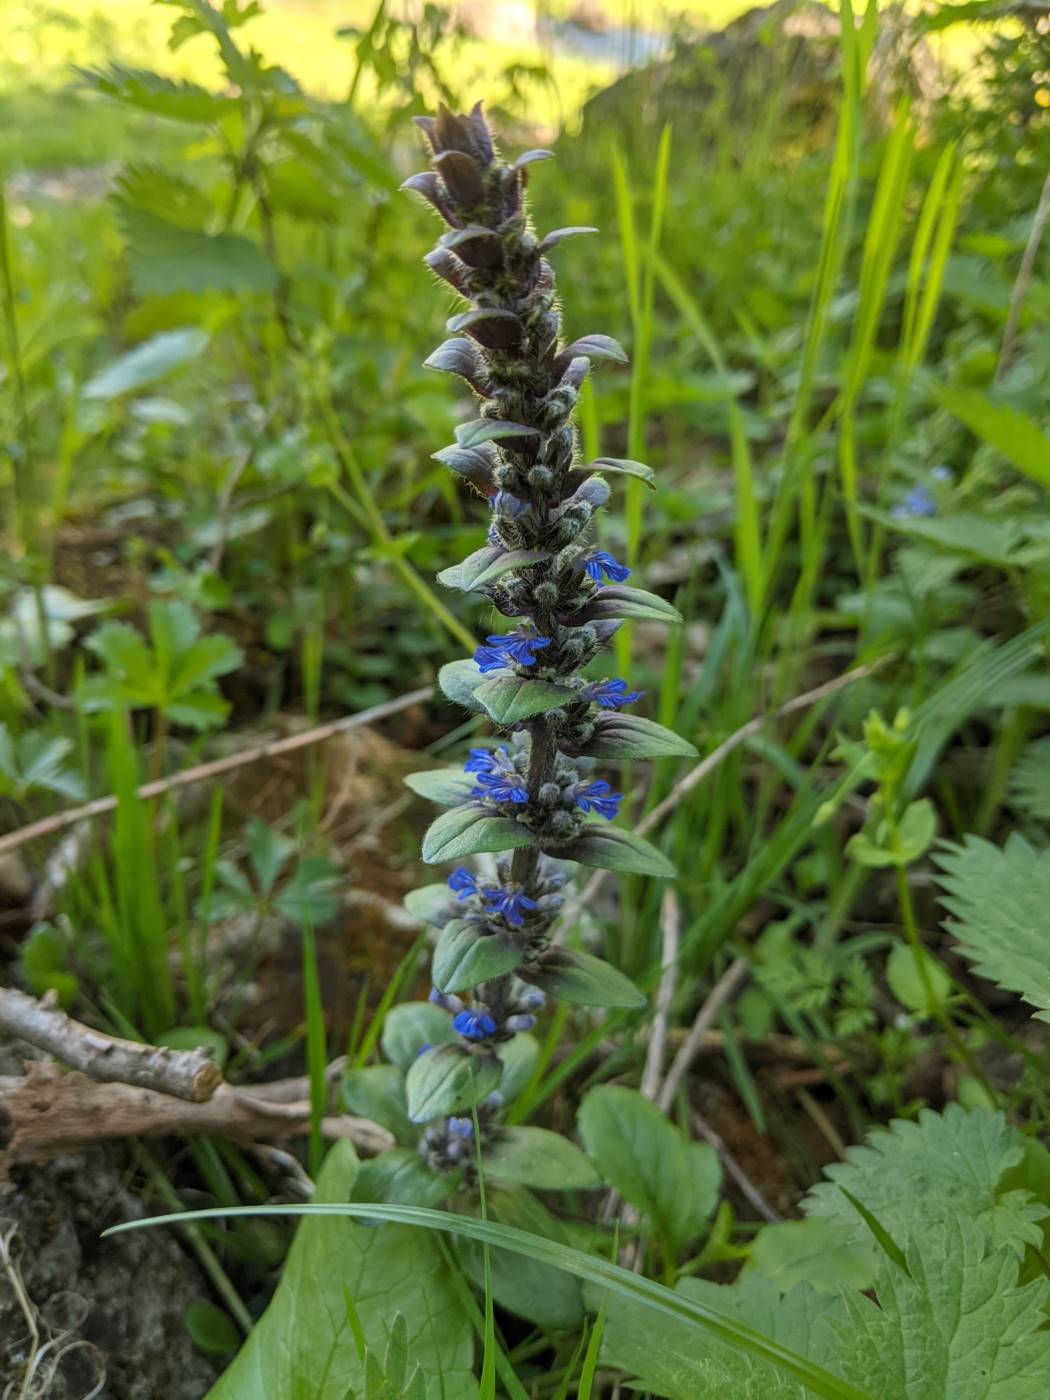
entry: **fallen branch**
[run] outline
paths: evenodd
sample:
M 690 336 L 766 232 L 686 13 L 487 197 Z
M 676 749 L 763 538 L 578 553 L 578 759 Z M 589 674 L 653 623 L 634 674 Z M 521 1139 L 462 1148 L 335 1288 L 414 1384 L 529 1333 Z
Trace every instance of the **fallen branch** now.
M 749 974 L 750 968 L 745 958 L 737 958 L 726 970 L 712 988 L 700 1009 L 684 1041 L 677 1052 L 655 1101 L 663 1112 L 669 1113 L 682 1078 L 688 1073 L 721 1009 L 735 993 Z
M 311 1110 L 309 1099 L 281 1102 L 282 1085 L 258 1086 L 258 1091 L 222 1083 L 205 1102 L 192 1102 L 144 1088 L 97 1081 L 75 1071 L 66 1072 L 48 1060 L 29 1062 L 25 1076 L 0 1078 L 0 1183 L 14 1166 L 38 1163 L 65 1152 L 121 1137 L 218 1135 L 244 1143 L 273 1142 L 309 1131 Z M 372 1155 L 394 1146 L 392 1136 L 375 1122 L 347 1115 L 324 1117 L 321 1130 L 327 1139 L 349 1139 L 360 1153 Z
M 213 1097 L 223 1078 L 212 1058 L 210 1049 L 178 1050 L 111 1037 L 71 1018 L 51 999 L 38 1000 L 14 988 L 0 988 L 0 1033 L 29 1044 L 96 1081 L 135 1086 L 197 1104 Z
M 140 799 L 151 799 L 196 783 L 209 780 L 246 765 L 292 752 L 400 712 L 432 697 L 434 687 L 424 687 L 392 700 L 300 733 L 252 747 L 184 770 L 169 777 L 144 784 L 135 791 Z M 0 837 L 0 854 L 15 850 L 33 840 L 54 834 L 82 821 L 104 815 L 116 809 L 117 797 L 110 795 L 49 816 Z

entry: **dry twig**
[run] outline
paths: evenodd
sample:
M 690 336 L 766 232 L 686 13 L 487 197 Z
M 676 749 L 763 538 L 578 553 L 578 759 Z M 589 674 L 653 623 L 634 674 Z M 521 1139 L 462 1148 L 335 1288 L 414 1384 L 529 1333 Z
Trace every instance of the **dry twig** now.
M 737 958 L 722 975 L 711 990 L 697 1014 L 686 1038 L 676 1054 L 656 1100 L 657 1104 L 665 1113 L 669 1111 L 681 1080 L 688 1071 L 703 1045 L 706 1036 L 723 1006 L 736 991 L 749 972 L 749 966 L 745 958 Z
M 662 1073 L 663 1057 L 667 1042 L 669 1014 L 676 984 L 681 922 L 679 901 L 672 888 L 668 887 L 664 892 L 661 908 L 661 925 L 663 934 L 661 979 L 657 993 L 655 1013 L 647 1048 L 646 1059 L 639 1091 L 650 1100 L 656 1099 Z

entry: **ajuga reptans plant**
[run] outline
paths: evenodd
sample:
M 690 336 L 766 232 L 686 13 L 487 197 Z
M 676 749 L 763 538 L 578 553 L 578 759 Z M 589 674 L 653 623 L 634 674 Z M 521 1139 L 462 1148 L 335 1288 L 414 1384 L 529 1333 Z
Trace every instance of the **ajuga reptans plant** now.
M 445 808 L 423 838 L 426 862 L 456 864 L 447 882 L 411 894 L 408 907 L 441 930 L 432 960 L 433 1001 L 450 1013 L 453 1041 L 424 1050 L 408 1072 L 409 1116 L 428 1125 L 422 1148 L 433 1167 L 460 1165 L 471 1154 L 472 1106 L 483 1129 L 497 1132 L 502 1056 L 515 1035 L 530 1028 L 547 995 L 586 1006 L 635 1007 L 643 1001 L 633 984 L 598 958 L 551 943 L 569 877 L 561 862 L 669 878 L 675 870 L 655 847 L 613 823 L 622 798 L 595 769 L 603 761 L 693 754 L 693 748 L 664 727 L 625 711 L 642 697 L 625 679 L 590 679 L 583 673 L 626 619 L 681 620 L 662 598 L 624 583 L 630 572 L 596 544 L 595 517 L 611 496 L 603 472 L 653 481 L 648 467 L 609 457 L 581 464 L 572 413 L 592 360 L 625 360 L 619 344 L 604 335 L 588 335 L 564 346 L 549 253 L 568 237 L 595 230 L 566 227 L 539 238 L 530 227 L 525 200 L 528 168 L 552 153 L 531 149 L 511 165 L 499 160 L 479 104 L 469 115 L 417 119 L 431 148 L 433 169 L 405 182 L 430 202 L 448 227 L 425 262 L 468 306 L 447 322 L 450 335 L 425 364 L 461 377 L 478 399 L 478 416 L 457 429 L 456 442 L 435 455 L 486 497 L 491 511 L 486 545 L 438 577 L 445 586 L 482 595 L 508 623 L 469 658 L 448 663 L 438 677 L 446 696 L 496 724 L 503 742 L 471 749 L 465 768 L 413 775 L 410 785 Z M 460 862 L 490 852 L 485 871 Z

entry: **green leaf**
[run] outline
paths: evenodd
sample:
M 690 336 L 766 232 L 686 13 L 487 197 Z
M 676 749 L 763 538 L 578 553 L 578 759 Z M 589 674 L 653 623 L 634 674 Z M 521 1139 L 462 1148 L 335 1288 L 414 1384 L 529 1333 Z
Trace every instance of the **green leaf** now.
M 545 1190 L 567 1190 L 596 1188 L 601 1185 L 601 1179 L 583 1152 L 561 1134 L 536 1127 L 512 1127 L 501 1129 L 495 1144 L 484 1153 L 484 1163 L 489 1174 L 498 1180 Z
M 405 1002 L 390 1009 L 385 1017 L 381 1037 L 381 1047 L 387 1058 L 403 1072 L 407 1072 L 425 1046 L 452 1043 L 457 1039 L 448 1012 L 429 1002 Z
M 107 401 L 151 384 L 198 358 L 208 346 L 210 339 L 208 333 L 198 328 L 185 328 L 159 333 L 111 362 L 91 378 L 80 392 L 85 399 Z
M 404 1073 L 395 1064 L 368 1066 L 344 1071 L 341 1087 L 343 1104 L 350 1113 L 373 1120 L 392 1133 L 397 1142 L 404 1145 L 414 1144 L 418 1133 L 408 1116 Z
M 474 693 L 481 684 L 484 679 L 473 660 L 462 659 L 445 664 L 439 669 L 438 684 L 444 695 L 455 703 L 462 705 L 476 713 L 482 713 L 482 708 L 474 698 Z
M 628 357 L 622 346 L 613 338 L 603 334 L 591 333 L 580 338 L 568 345 L 562 353 L 566 360 L 579 356 L 613 361 L 622 364 L 628 364 Z
M 361 1163 L 353 1186 L 352 1200 L 362 1202 L 414 1204 L 435 1207 L 441 1205 L 461 1185 L 461 1173 L 453 1172 L 442 1174 L 435 1173 L 425 1163 L 415 1147 L 395 1147 Z
M 600 715 L 596 721 L 594 735 L 579 749 L 583 755 L 600 759 L 683 757 L 697 757 L 697 751 L 693 745 L 673 731 L 651 720 L 638 716 L 620 714 Z
M 450 807 L 459 805 L 468 798 L 473 784 L 471 778 L 464 774 L 462 767 L 423 771 L 406 775 L 403 781 L 413 792 L 439 805 Z
M 921 949 L 921 967 L 911 946 L 899 943 L 893 949 L 886 964 L 886 977 L 891 991 L 898 1001 L 909 1010 L 924 1017 L 934 1016 L 952 992 L 952 983 L 948 974 L 936 959 L 924 949 Z M 923 966 L 931 989 L 932 1002 L 927 998 L 922 973 Z
M 180 1050 L 210 1049 L 215 1063 L 221 1067 L 225 1064 L 229 1051 L 228 1041 L 223 1035 L 207 1026 L 179 1026 L 158 1034 L 154 1038 L 156 1044 Z
M 444 1045 L 425 1051 L 415 1060 L 407 1073 L 408 1114 L 413 1123 L 426 1123 L 435 1118 L 464 1112 L 485 1099 L 499 1085 L 503 1065 L 495 1055 L 473 1054 L 462 1045 L 457 1043 Z
M 867 1290 L 874 1281 L 877 1259 L 873 1242 L 854 1239 L 845 1227 L 817 1217 L 804 1220 L 792 1220 L 765 1226 L 755 1236 L 745 1268 L 745 1275 L 760 1275 L 785 1292 L 800 1283 L 808 1283 L 819 1293 L 836 1294 L 849 1289 Z
M 51 736 L 41 731 L 28 731 L 14 740 L 4 723 L 0 721 L 0 792 L 21 800 L 34 790 L 51 792 L 74 801 L 83 800 L 84 784 L 79 775 L 65 765 L 65 761 L 73 749 L 72 740 L 62 736 Z
M 511 818 L 491 815 L 484 807 L 468 804 L 442 813 L 428 829 L 423 839 L 422 854 L 425 862 L 431 864 L 455 860 L 470 854 L 511 850 L 533 844 L 534 838 L 529 831 Z
M 937 397 L 946 409 L 963 422 L 973 433 L 998 451 L 1020 471 L 1043 487 L 1050 487 L 1050 439 L 1034 420 L 1008 404 L 995 402 L 971 387 L 964 390 L 938 386 L 935 391 Z
M 494 677 L 485 680 L 474 690 L 474 698 L 497 724 L 509 726 L 535 715 L 571 703 L 577 694 L 569 688 L 543 680 L 523 678 L 515 675 Z
M 497 546 L 486 546 L 471 555 L 461 563 L 439 573 L 437 579 L 446 586 L 469 592 L 481 589 L 487 584 L 514 570 L 535 564 L 550 558 L 549 552 L 537 550 L 523 550 L 507 551 Z
M 497 1046 L 497 1053 L 503 1065 L 500 1090 L 507 1102 L 511 1103 L 530 1081 L 539 1057 L 539 1046 L 534 1036 L 527 1032 L 518 1032 L 512 1039 Z
M 348 1391 L 360 1392 L 365 1374 L 343 1303 L 344 1289 L 350 1295 L 368 1346 L 383 1355 L 394 1308 L 406 1319 L 409 1354 L 425 1375 L 427 1400 L 476 1400 L 477 1389 L 473 1374 L 473 1332 L 437 1243 L 404 1226 L 369 1228 L 345 1218 L 305 1219 L 299 1226 L 275 1296 L 233 1364 L 208 1395 L 209 1400 L 346 1400 Z M 351 1194 L 358 1166 L 349 1144 L 341 1141 L 331 1149 L 318 1181 L 317 1202 L 345 1203 Z
M 601 1085 L 585 1094 L 577 1120 L 587 1152 L 605 1179 L 630 1203 L 650 1218 L 662 1240 L 675 1251 L 698 1237 L 718 1203 L 722 1169 L 717 1155 L 708 1144 L 689 1142 L 655 1105 L 637 1091 L 616 1085 Z
M 924 798 L 910 803 L 899 820 L 897 830 L 899 864 L 912 864 L 924 854 L 934 839 L 937 821 L 936 812 L 931 801 Z
M 1007 1173 L 1023 1160 L 1024 1138 L 1000 1113 L 951 1103 L 942 1114 L 923 1108 L 916 1122 L 894 1121 L 888 1130 L 878 1129 L 869 1134 L 866 1145 L 849 1147 L 845 1161 L 825 1168 L 826 1181 L 815 1186 L 803 1202 L 804 1213 L 844 1226 L 854 1241 L 870 1240 L 870 1232 L 839 1188 L 846 1187 L 877 1219 L 907 1254 L 909 1241 L 931 1226 L 955 1216 L 964 1216 L 977 1222 L 988 1235 L 1021 1251 L 1025 1243 L 1039 1244 L 1042 1234 L 1035 1222 L 1046 1216 L 1050 1206 L 1033 1202 L 1029 1193 L 1000 1185 Z
M 444 881 L 417 888 L 407 893 L 402 901 L 407 912 L 421 922 L 428 923 L 439 929 L 452 917 L 456 906 L 456 900 Z
M 323 856 L 307 856 L 299 862 L 275 900 L 275 907 L 290 923 L 317 928 L 329 923 L 336 917 L 342 906 L 341 891 L 346 879 L 344 872 Z
M 173 120 L 202 124 L 214 123 L 236 110 L 236 99 L 212 92 L 196 83 L 174 80 L 151 71 L 131 68 L 117 63 L 110 63 L 104 68 L 74 68 L 79 78 L 96 91 L 138 109 Z
M 196 1299 L 188 1305 L 184 1317 L 186 1328 L 195 1345 L 205 1352 L 223 1354 L 234 1352 L 240 1347 L 241 1335 L 229 1314 L 208 1300 Z
M 501 442 L 508 445 L 514 442 L 523 444 L 536 442 L 540 435 L 537 429 L 516 422 L 480 418 L 458 426 L 454 432 L 459 446 L 466 449 L 475 448 L 487 442 Z
M 434 985 L 443 993 L 455 993 L 513 971 L 522 958 L 522 950 L 513 940 L 500 934 L 483 934 L 477 925 L 454 919 L 443 928 L 433 955 L 432 974 Z
M 1014 808 L 1045 824 L 1050 824 L 1050 738 L 1041 738 L 1028 745 L 1015 765 L 1010 776 L 1010 802 Z
M 846 1377 L 867 1387 L 876 1400 L 927 1400 L 931 1397 L 986 1397 L 990 1400 L 1041 1400 L 1050 1378 L 1050 1334 L 1044 1328 L 1044 1308 L 1050 1295 L 1050 1285 L 1043 1276 L 1018 1287 L 1018 1258 L 1012 1250 L 989 1241 L 983 1231 L 961 1211 L 925 1231 L 906 1250 L 907 1272 L 884 1259 L 876 1285 L 877 1303 L 857 1294 L 845 1295 L 849 1318 L 836 1324 L 839 1355 Z
M 1050 974 L 1048 970 L 1046 920 L 1050 899 L 1050 851 L 1037 851 L 1015 832 L 1002 849 L 973 835 L 966 836 L 962 845 L 950 845 L 934 856 L 943 873 L 937 877 L 946 894 L 942 901 L 952 917 L 946 926 L 959 944 L 959 949 L 981 975 L 1019 996 L 1036 1008 L 1036 1019 L 1050 1020 Z
M 598 457 L 593 463 L 575 468 L 577 470 L 587 472 L 596 471 L 623 474 L 640 480 L 652 489 L 656 489 L 656 478 L 652 468 L 640 462 L 629 459 L 619 459 L 608 457 Z
M 270 293 L 276 288 L 278 271 L 257 244 L 242 236 L 228 233 L 212 234 L 179 226 L 155 214 L 123 205 L 121 209 L 121 222 L 128 244 L 134 288 L 141 296 L 170 295 L 175 292 L 203 293 L 209 291 Z
M 589 825 L 573 840 L 551 852 L 557 859 L 572 860 L 586 866 L 661 878 L 674 878 L 677 869 L 658 849 L 643 838 L 621 828 L 594 823 Z
M 657 595 L 645 590 L 617 584 L 603 586 L 586 606 L 585 616 L 592 620 L 628 619 L 651 620 L 677 624 L 682 622 L 682 615 L 676 608 Z
M 293 843 L 278 833 L 267 823 L 256 817 L 250 817 L 246 828 L 245 843 L 249 862 L 260 890 L 264 894 L 268 894 L 276 882 L 282 869 L 295 849 Z
M 534 963 L 522 965 L 518 970 L 518 976 L 556 998 L 577 1005 L 615 1008 L 638 1009 L 646 1004 L 646 998 L 625 975 L 601 959 L 580 950 L 552 946 Z

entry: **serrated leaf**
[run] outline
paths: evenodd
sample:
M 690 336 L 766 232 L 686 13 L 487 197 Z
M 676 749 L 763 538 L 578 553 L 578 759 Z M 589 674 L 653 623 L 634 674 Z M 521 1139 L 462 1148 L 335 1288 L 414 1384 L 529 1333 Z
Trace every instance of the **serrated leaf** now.
M 1050 961 L 1047 956 L 1047 911 L 1050 906 L 1050 851 L 1037 851 L 1020 834 L 1013 833 L 1002 848 L 969 834 L 961 845 L 951 845 L 934 856 L 943 873 L 937 877 L 946 894 L 942 902 L 952 916 L 946 925 L 963 953 L 981 975 L 1015 993 L 1036 1008 L 1036 1019 L 1050 1020 Z
M 499 1180 L 543 1190 L 568 1190 L 596 1188 L 601 1185 L 601 1178 L 584 1153 L 561 1134 L 537 1127 L 518 1127 L 502 1128 L 494 1144 L 485 1154 L 484 1161 L 488 1174 Z
M 173 120 L 204 124 L 216 122 L 236 108 L 236 100 L 209 90 L 192 82 L 174 80 L 151 71 L 131 68 L 111 62 L 103 68 L 74 68 L 79 77 L 94 90 L 138 109 Z
M 646 1004 L 644 995 L 625 975 L 605 961 L 580 950 L 552 946 L 534 963 L 524 965 L 517 970 L 520 978 L 540 988 L 556 999 L 579 1005 L 610 1008 L 638 1009 Z
M 596 721 L 594 735 L 579 749 L 582 755 L 602 759 L 636 758 L 651 759 L 666 757 L 697 757 L 697 751 L 693 745 L 673 731 L 653 721 L 640 716 L 620 714 L 600 715 Z
M 1043 487 L 1050 487 L 1050 440 L 1035 420 L 1008 404 L 995 402 L 971 387 L 964 390 L 945 387 L 935 388 L 936 396 L 944 406 L 976 435 L 997 450 L 1019 470 Z
M 587 1092 L 579 1109 L 578 1126 L 587 1152 L 607 1182 L 615 1187 L 626 1200 L 650 1218 L 661 1239 L 676 1250 L 697 1237 L 717 1205 L 721 1180 L 720 1158 L 708 1144 L 689 1141 L 651 1101 L 635 1090 L 615 1085 L 601 1085 Z
M 461 659 L 446 664 L 441 667 L 438 674 L 438 686 L 448 699 L 477 713 L 483 713 L 481 705 L 474 700 L 474 693 L 482 683 L 484 678 L 473 660 Z
M 433 955 L 432 974 L 434 985 L 443 993 L 458 992 L 513 971 L 521 960 L 522 952 L 519 946 L 502 934 L 482 934 L 478 925 L 454 918 L 443 928 Z
M 475 1055 L 459 1044 L 447 1044 L 426 1051 L 414 1061 L 407 1074 L 408 1115 L 413 1123 L 426 1123 L 435 1118 L 463 1112 L 482 1101 L 499 1085 L 503 1065 L 495 1055 Z
M 566 705 L 576 699 L 576 692 L 566 687 L 551 682 L 512 675 L 487 678 L 474 690 L 474 698 L 497 724 L 509 726 L 540 713 Z
M 162 378 L 198 358 L 209 345 L 210 335 L 195 326 L 159 333 L 113 360 L 89 380 L 81 392 L 84 399 L 106 401 L 137 390 Z
M 673 878 L 677 872 L 673 864 L 652 844 L 630 831 L 612 826 L 600 826 L 596 823 L 589 825 L 572 841 L 558 847 L 555 853 L 558 859 L 572 860 L 586 866 L 660 878 Z
M 475 339 L 479 344 L 488 349 L 505 350 L 517 348 L 521 341 L 523 329 L 519 318 L 511 312 L 497 308 L 482 307 L 455 315 L 446 322 L 447 328 L 453 334 L 463 333 Z
M 453 1043 L 457 1040 L 449 1013 L 430 1002 L 404 1002 L 390 1009 L 385 1017 L 381 1037 L 381 1047 L 387 1058 L 405 1074 L 425 1047 Z
M 473 783 L 470 777 L 464 774 L 462 768 L 447 768 L 407 774 L 403 779 L 405 785 L 418 795 L 439 805 L 450 807 L 459 805 L 469 798 Z
M 581 465 L 573 469 L 583 472 L 599 471 L 626 475 L 640 480 L 652 489 L 656 489 L 656 477 L 651 467 L 632 459 L 620 459 L 609 457 L 599 457 L 587 466 Z
M 874 1280 L 877 1262 L 874 1242 L 856 1240 L 845 1227 L 817 1217 L 803 1220 L 791 1220 L 765 1226 L 759 1230 L 752 1244 L 745 1270 L 745 1275 L 756 1274 L 768 1279 L 784 1292 L 801 1283 L 808 1283 L 818 1292 L 834 1295 L 848 1289 L 866 1290 Z
M 422 854 L 425 862 L 431 864 L 459 859 L 464 856 L 484 852 L 497 852 L 515 849 L 533 844 L 535 839 L 530 831 L 511 818 L 491 815 L 487 809 L 468 803 L 445 812 L 430 825 L 423 839 Z

